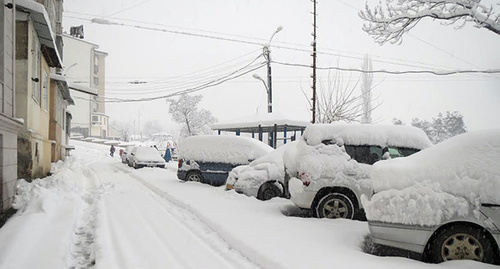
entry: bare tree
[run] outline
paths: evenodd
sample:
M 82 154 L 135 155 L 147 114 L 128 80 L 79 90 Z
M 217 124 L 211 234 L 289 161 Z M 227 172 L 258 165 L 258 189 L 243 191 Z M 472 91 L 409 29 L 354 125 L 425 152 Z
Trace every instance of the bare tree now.
M 361 76 L 362 82 L 361 86 L 363 109 L 362 119 L 361 122 L 364 123 L 372 123 L 371 111 L 372 113 L 372 95 L 373 73 L 367 72 L 363 72 Z M 365 55 L 363 64 L 362 69 L 364 71 L 369 71 L 373 70 L 372 65 L 371 57 L 369 55 Z
M 360 122 L 365 112 L 370 113 L 380 105 L 370 107 L 369 109 L 365 109 L 363 97 L 370 96 L 371 99 L 371 91 L 373 87 L 367 90 L 366 94 L 359 93 L 358 86 L 360 81 L 360 77 L 352 84 L 352 72 L 345 84 L 343 79 L 341 71 L 335 71 L 335 73 L 328 73 L 328 82 L 326 86 L 322 83 L 319 84 L 319 90 L 318 97 L 316 100 L 316 107 L 317 123 L 331 123 L 337 121 L 356 122 Z M 310 106 L 312 110 L 312 105 L 304 91 L 303 92 L 309 102 Z
M 178 100 L 171 99 L 167 99 L 167 102 L 170 103 L 169 112 L 172 116 L 173 120 L 181 125 L 180 137 L 186 137 L 201 134 L 206 134 L 212 132 L 209 125 L 217 121 L 215 117 L 213 117 L 210 111 L 204 109 L 198 110 L 198 103 L 201 101 L 202 97 L 201 95 L 196 95 L 192 96 L 185 94 L 181 94 Z
M 484 28 L 500 35 L 500 13 L 494 9 L 493 5 L 490 6 L 482 5 L 480 0 L 400 0 L 396 1 L 392 0 L 386 0 L 384 7 L 382 3 L 372 9 L 366 3 L 365 10 L 359 12 L 359 16 L 367 22 L 363 25 L 363 30 L 372 36 L 376 42 L 382 45 L 388 42 L 398 44 L 402 42 L 402 36 L 418 24 L 422 19 L 427 18 L 443 21 L 446 26 L 460 22 L 459 29 L 469 22 L 473 22 L 477 28 Z M 500 8 L 500 4 L 497 3 L 495 8 Z
M 118 133 L 122 138 L 125 141 L 129 141 L 131 137 L 132 133 L 133 135 L 134 123 L 131 121 L 113 121 L 111 124 L 111 125 Z

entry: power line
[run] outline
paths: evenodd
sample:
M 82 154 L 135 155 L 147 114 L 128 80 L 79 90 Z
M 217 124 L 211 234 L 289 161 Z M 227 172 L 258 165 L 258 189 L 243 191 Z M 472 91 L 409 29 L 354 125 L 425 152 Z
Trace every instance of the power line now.
M 115 15 L 131 9 L 138 6 L 150 1 L 152 0 L 145 0 L 137 4 L 124 8 L 112 13 L 105 16 L 106 17 L 114 16 Z
M 232 80 L 254 71 L 261 68 L 267 64 L 264 62 L 254 64 L 256 60 L 260 58 L 260 54 L 255 60 L 240 68 L 222 77 L 204 83 L 200 85 L 185 89 L 177 91 L 173 93 L 160 96 L 152 97 L 146 97 L 134 99 L 107 98 L 104 99 L 108 102 L 135 102 L 150 101 L 160 99 L 164 99 L 175 96 L 185 93 L 189 93 L 199 91 L 207 88 L 216 86 L 228 81 Z M 144 95 L 142 92 L 139 94 Z
M 208 72 L 204 73 L 212 76 L 208 77 L 208 82 L 206 78 L 184 81 L 187 78 L 181 78 L 184 80 L 178 81 L 169 81 L 152 86 L 136 87 L 132 87 L 128 89 L 132 90 L 137 92 L 132 94 L 140 94 L 142 95 L 147 94 L 162 93 L 170 91 L 175 91 L 181 89 L 198 85 L 212 82 L 215 78 L 216 81 L 220 76 L 225 77 L 229 76 L 235 73 L 245 69 L 253 65 L 258 59 L 262 57 L 262 53 L 257 56 L 249 62 L 245 63 L 244 67 L 240 67 L 235 71 L 231 71 L 228 75 L 227 73 L 221 74 L 217 74 L 216 77 L 211 74 L 216 73 L 220 73 L 220 71 L 225 71 L 229 69 L 235 67 L 235 64 L 225 67 L 221 70 L 211 70 Z M 123 91 L 118 94 L 131 94 Z M 142 90 L 138 93 L 137 90 Z
M 64 15 L 65 17 L 84 20 L 95 23 L 99 23 L 103 25 L 114 25 L 121 26 L 144 29 L 154 31 L 158 31 L 191 36 L 215 39 L 240 43 L 263 46 L 266 41 L 265 39 L 242 36 L 203 30 L 180 27 L 168 26 L 160 24 L 156 24 L 142 21 L 113 18 L 111 19 L 122 22 L 113 22 L 108 20 L 100 19 L 96 19 L 97 15 L 67 11 L 65 13 L 88 16 L 94 18 L 86 18 L 79 16 Z M 433 66 L 442 68 L 444 67 L 449 68 L 449 67 L 421 62 L 404 60 L 395 58 L 372 55 L 372 61 L 376 62 L 409 67 L 428 68 Z M 327 48 L 318 48 L 317 54 L 342 57 L 343 58 L 362 60 L 364 56 L 360 53 L 339 50 Z M 276 41 L 273 47 L 275 48 L 310 53 L 309 45 L 297 44 L 293 43 Z M 162 29 L 152 27 L 128 24 L 124 23 L 123 22 L 131 22 L 162 27 Z M 166 29 L 165 27 L 175 28 L 184 30 L 174 30 Z M 347 55 L 345 53 L 361 55 L 362 56 L 353 56 Z M 186 32 L 188 31 L 195 31 L 199 33 Z
M 460 74 L 500 74 L 500 69 L 480 70 L 461 70 L 443 71 L 421 70 L 394 71 L 384 70 L 366 70 L 350 68 L 345 68 L 330 66 L 332 67 L 316 67 L 317 69 L 326 70 L 333 70 L 353 72 L 366 73 L 379 73 L 396 75 L 411 74 L 430 74 L 440 76 Z M 293 66 L 298 67 L 311 68 L 311 65 L 302 64 L 284 63 L 286 62 L 272 61 L 274 63 L 286 66 Z

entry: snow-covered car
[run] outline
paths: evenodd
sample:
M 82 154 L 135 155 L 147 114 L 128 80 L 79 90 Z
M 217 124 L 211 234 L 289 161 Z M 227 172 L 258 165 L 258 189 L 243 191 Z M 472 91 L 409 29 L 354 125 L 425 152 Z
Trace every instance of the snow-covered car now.
M 124 151 L 123 151 L 121 155 L 122 163 L 129 164 L 129 153 L 133 151 L 131 150 L 136 146 L 127 146 Z
M 269 153 L 253 161 L 247 165 L 242 165 L 234 168 L 229 174 L 226 185 L 227 190 L 233 189 L 237 192 L 256 197 L 261 200 L 268 200 L 274 197 L 282 196 L 284 195 L 283 188 L 285 172 L 284 174 L 283 155 L 288 148 L 296 146 L 297 141 L 281 146 Z
M 236 136 L 227 136 L 205 135 L 203 136 L 195 136 L 186 138 L 180 143 L 178 153 L 179 155 L 177 176 L 180 180 L 191 181 L 196 181 L 217 186 L 225 185 L 229 171 L 237 166 L 247 164 L 273 150 L 272 148 L 260 141 L 252 138 Z
M 294 151 L 286 152 L 284 158 L 286 172 L 285 183 L 285 190 L 289 195 L 292 202 L 300 208 L 311 209 L 314 216 L 321 218 L 352 218 L 364 219 L 364 210 L 359 198 L 364 194 L 368 196 L 372 194 L 370 171 L 373 163 L 385 159 L 408 156 L 432 145 L 426 134 L 420 129 L 410 126 L 362 124 L 348 124 L 337 123 L 333 124 L 317 124 L 308 126 Z
M 70 139 L 75 140 L 80 140 L 84 139 L 84 137 L 81 133 L 71 132 L 70 135 Z
M 156 167 L 165 168 L 166 163 L 161 154 L 156 148 L 150 147 L 133 147 L 131 151 L 128 154 L 128 162 L 129 166 L 136 168 L 136 169 L 144 167 Z
M 371 199 L 363 199 L 372 239 L 375 243 L 394 247 L 418 253 L 425 261 L 436 262 L 461 259 L 470 259 L 490 263 L 500 264 L 500 130 L 488 130 L 460 135 L 447 140 L 407 158 L 378 163 L 374 167 L 372 173 L 373 186 L 375 193 Z

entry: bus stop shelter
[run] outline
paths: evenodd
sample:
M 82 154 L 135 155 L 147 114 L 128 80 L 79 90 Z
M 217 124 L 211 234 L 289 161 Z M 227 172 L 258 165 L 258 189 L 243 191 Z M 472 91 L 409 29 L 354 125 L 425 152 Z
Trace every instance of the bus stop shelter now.
M 268 145 L 276 149 L 278 140 L 283 140 L 283 144 L 286 144 L 288 140 L 292 141 L 296 139 L 299 131 L 301 136 L 305 129 L 310 123 L 305 121 L 290 120 L 279 113 L 273 112 L 274 113 L 261 114 L 257 114 L 249 117 L 237 119 L 223 123 L 215 124 L 211 126 L 212 130 L 217 131 L 219 135 L 223 132 L 233 132 L 237 135 L 244 133 L 248 133 L 252 134 L 252 138 L 258 138 L 261 142 L 263 139 L 263 134 L 268 134 Z

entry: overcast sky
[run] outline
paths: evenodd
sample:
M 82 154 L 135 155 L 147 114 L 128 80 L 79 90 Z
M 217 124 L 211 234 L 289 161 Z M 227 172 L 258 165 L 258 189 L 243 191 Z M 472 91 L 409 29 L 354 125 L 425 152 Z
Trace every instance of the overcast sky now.
M 267 95 L 263 83 L 253 78 L 254 73 L 266 79 L 266 67 L 251 72 L 246 66 L 258 58 L 251 67 L 265 60 L 259 54 L 279 25 L 284 29 L 275 35 L 271 44 L 271 56 L 274 61 L 302 65 L 311 65 L 312 2 L 305 0 L 192 0 L 183 1 L 161 0 L 65 0 L 64 32 L 71 26 L 84 25 L 85 40 L 99 45 L 99 49 L 109 54 L 106 60 L 106 95 L 111 98 L 128 99 L 155 98 L 195 87 L 239 70 L 249 72 L 237 79 L 195 92 L 204 96 L 200 106 L 211 111 L 220 122 L 267 112 Z M 405 36 L 401 45 L 378 45 L 361 29 L 363 22 L 357 14 L 364 6 L 365 0 L 318 0 L 318 67 L 336 66 L 360 69 L 365 53 L 372 57 L 373 69 L 404 70 L 438 69 L 445 70 L 462 69 L 479 70 L 500 68 L 500 35 L 468 25 L 461 29 L 456 26 L 446 26 L 434 21 L 423 21 Z M 466 125 L 471 130 L 500 127 L 500 75 L 457 75 L 447 76 L 374 74 L 374 105 L 380 104 L 372 116 L 376 121 L 389 123 L 395 117 L 407 122 L 414 118 L 430 120 L 440 112 L 457 111 L 463 114 Z M 311 97 L 311 68 L 273 64 L 273 110 L 281 113 L 292 119 L 310 121 L 311 117 L 307 97 Z M 158 118 L 165 127 L 173 128 L 164 98 L 153 101 L 128 103 L 108 103 L 105 110 L 112 120 L 144 122 Z M 344 86 L 355 85 L 360 73 L 341 73 Z M 326 85 L 335 72 L 319 71 L 319 82 Z M 92 18 L 104 19 L 129 26 L 107 25 L 90 23 Z M 136 80 L 148 83 L 134 85 L 129 83 Z M 378 4 L 377 0 L 367 2 L 373 5 Z

